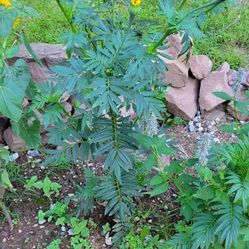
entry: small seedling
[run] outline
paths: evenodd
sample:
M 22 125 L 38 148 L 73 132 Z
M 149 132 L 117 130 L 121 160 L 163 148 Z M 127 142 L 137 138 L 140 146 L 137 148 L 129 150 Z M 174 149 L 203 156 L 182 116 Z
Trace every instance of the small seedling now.
M 60 249 L 61 240 L 59 239 L 55 240 L 53 240 L 47 247 L 47 249 Z
M 102 228 L 102 233 L 105 234 L 106 234 L 111 231 L 111 228 L 109 223 L 107 223 L 103 225 Z
M 53 182 L 47 177 L 42 181 L 37 181 L 37 176 L 32 176 L 30 180 L 27 181 L 26 186 L 29 189 L 35 188 L 43 191 L 44 196 L 46 196 L 51 202 L 51 196 L 53 195 L 58 196 L 59 194 L 59 190 L 61 189 L 61 185 L 55 182 Z
M 13 187 L 10 181 L 8 172 L 7 171 L 5 166 L 9 161 L 9 150 L 8 152 L 7 148 L 0 148 L 0 162 L 1 160 L 0 169 L 0 210 L 2 210 L 9 224 L 11 231 L 13 228 L 13 223 L 10 215 L 3 201 L 4 195 L 7 189 L 8 190 L 12 190 L 13 188 Z

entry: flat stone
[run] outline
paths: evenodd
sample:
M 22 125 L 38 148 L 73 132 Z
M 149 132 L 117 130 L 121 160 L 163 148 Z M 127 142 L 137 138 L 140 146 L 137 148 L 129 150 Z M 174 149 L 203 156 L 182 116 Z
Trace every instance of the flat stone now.
M 191 56 L 188 62 L 188 63 L 190 70 L 195 78 L 200 80 L 204 78 L 211 72 L 213 64 L 211 60 L 210 60 L 208 56 L 204 55 L 193 55 L 195 56 Z
M 28 64 L 30 71 L 32 79 L 37 83 L 41 83 L 51 78 L 51 74 L 49 73 L 49 69 L 45 66 L 44 65 L 42 66 L 39 65 L 35 62 L 32 61 L 28 63 Z
M 248 121 L 249 119 L 249 115 L 246 115 L 241 112 L 242 111 L 236 110 L 235 112 L 234 104 L 235 103 L 231 102 L 227 105 L 226 109 L 229 114 L 233 117 L 236 118 L 237 116 L 238 120 L 243 121 Z M 244 92 L 236 92 L 235 96 L 236 100 L 243 102 L 248 101 L 247 97 L 245 96 Z M 249 112 L 249 107 L 248 110 Z
M 4 132 L 3 137 L 7 145 L 12 152 L 14 152 L 25 151 L 27 148 L 24 142 L 18 137 L 14 134 L 11 127 L 8 127 Z
M 225 116 L 225 112 L 221 110 L 215 109 L 214 110 L 204 113 L 204 119 L 208 121 L 213 121 L 218 119 L 220 120 Z
M 170 35 L 167 39 L 166 46 L 168 47 L 165 51 L 165 53 L 173 59 L 177 59 L 182 62 L 186 61 L 186 57 L 187 53 L 183 54 L 184 55 L 179 56 L 183 48 L 182 39 L 182 35 L 178 33 L 176 34 Z M 191 55 L 192 53 L 192 49 L 190 48 L 191 49 L 187 52 Z
M 221 71 L 227 73 L 229 73 L 231 69 L 229 63 L 225 62 L 217 69 L 217 71 Z
M 188 80 L 185 86 L 186 87 L 178 88 L 172 87 L 168 87 L 168 91 L 166 95 L 167 109 L 167 111 L 171 113 L 175 116 L 181 117 L 185 120 L 189 121 L 193 119 L 196 115 L 198 108 L 198 94 L 199 84 L 198 80 L 192 78 L 188 78 Z
M 50 67 L 51 66 L 60 63 L 64 60 L 67 59 L 66 50 L 66 49 L 63 45 L 59 44 L 36 43 L 35 43 L 30 44 L 33 50 L 40 60 L 45 61 L 46 66 Z M 21 45 L 19 51 L 19 52 L 15 57 L 14 59 L 23 59 L 29 62 L 34 60 L 24 45 Z
M 189 68 L 182 62 L 178 60 L 170 60 L 163 57 L 159 57 L 166 63 L 168 70 L 164 73 L 163 82 L 166 82 L 164 83 L 169 84 L 174 87 L 180 88 L 185 86 L 188 81 L 189 78 L 188 75 Z
M 214 109 L 222 103 L 226 101 L 222 99 L 217 97 L 212 93 L 217 92 L 223 92 L 231 96 L 233 95 L 233 90 L 228 84 L 228 80 L 227 75 L 225 72 L 221 71 L 216 71 L 212 72 L 205 78 L 201 81 L 201 84 L 199 98 L 199 103 L 201 111 L 210 111 Z

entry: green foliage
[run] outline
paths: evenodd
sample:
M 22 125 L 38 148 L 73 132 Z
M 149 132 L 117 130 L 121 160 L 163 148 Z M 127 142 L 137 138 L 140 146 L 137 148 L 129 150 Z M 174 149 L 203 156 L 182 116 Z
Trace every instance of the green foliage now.
M 12 189 L 13 187 L 10 181 L 8 172 L 5 165 L 9 163 L 9 152 L 6 148 L 2 147 L 0 149 L 0 159 L 1 163 L 0 170 L 0 189 Z M 3 197 L 0 193 L 0 202 Z
M 47 247 L 47 249 L 60 249 L 60 245 L 62 241 L 59 239 L 55 240 L 53 240 Z
M 68 25 L 65 20 L 63 15 L 60 10 L 55 1 L 24 0 L 20 0 L 20 2 L 35 9 L 39 14 L 36 18 L 32 18 L 29 22 L 24 25 L 24 29 L 26 34 L 29 41 L 34 42 L 44 42 L 52 44 L 60 43 L 61 41 L 60 36 L 61 38 L 61 33 L 65 32 L 68 27 Z
M 52 182 L 47 175 L 43 181 L 38 181 L 37 175 L 30 178 L 32 179 L 27 180 L 26 187 L 29 189 L 36 188 L 34 189 L 42 190 L 45 197 L 46 196 L 50 201 L 52 195 L 59 195 L 59 190 L 60 190 L 62 186 L 58 183 L 56 182 Z
M 194 53 L 199 54 L 206 54 L 213 60 L 215 69 L 219 66 L 225 61 L 229 63 L 234 70 L 240 67 L 244 67 L 248 65 L 248 50 L 249 46 L 247 36 L 248 38 L 248 30 L 245 28 L 249 25 L 247 17 L 249 13 L 249 6 L 245 4 L 243 5 L 238 5 L 232 8 L 227 8 L 219 14 L 215 13 L 210 15 L 207 21 L 204 25 L 203 30 L 207 35 L 204 39 L 200 39 L 195 42 Z
M 20 3 L 14 2 L 11 8 L 7 8 L 1 5 L 0 8 L 1 15 L 0 36 L 1 43 L 0 50 L 0 113 L 13 121 L 13 131 L 24 140 L 29 147 L 37 148 L 40 144 L 40 123 L 35 114 L 28 107 L 25 113 L 22 106 L 24 98 L 29 95 L 30 89 L 33 85 L 28 66 L 23 60 L 17 60 L 13 65 L 9 65 L 8 60 L 14 57 L 18 53 L 20 40 L 21 40 L 28 49 L 32 55 L 34 55 L 22 31 L 18 31 L 16 27 L 16 22 L 23 20 L 29 16 L 36 15 L 35 11 L 30 8 L 22 6 Z M 11 36 L 14 32 L 16 34 L 17 38 L 13 41 L 12 40 Z M 14 42 L 12 46 L 8 46 L 9 42 Z
M 39 210 L 38 215 L 38 222 L 42 222 L 46 221 L 51 222 L 55 222 L 56 227 L 57 226 L 65 226 L 69 227 L 71 231 L 70 236 L 71 244 L 72 248 L 77 249 L 85 248 L 88 249 L 92 249 L 92 247 L 88 240 L 88 239 L 90 235 L 90 226 L 93 225 L 90 221 L 82 219 L 80 219 L 70 215 L 69 212 L 68 205 L 63 202 L 56 202 L 55 204 L 51 205 L 50 209 L 44 212 L 41 210 Z M 58 240 L 54 240 L 49 246 L 52 248 L 59 248 L 60 242 L 62 241 Z
M 87 169 L 84 187 L 79 189 L 74 198 L 80 204 L 77 213 L 78 217 L 81 211 L 86 214 L 93 211 L 95 198 L 106 203 L 105 214 L 114 217 L 115 224 L 112 228 L 113 242 L 116 246 L 126 234 L 130 227 L 131 217 L 135 210 L 134 197 L 140 196 L 145 187 L 146 193 L 155 196 L 163 193 L 168 190 L 169 186 L 174 185 L 178 193 L 176 201 L 179 206 L 179 215 L 184 219 L 186 226 L 178 231 L 169 242 L 172 248 L 207 248 L 216 242 L 228 248 L 239 245 L 240 227 L 245 227 L 247 223 L 247 210 L 248 188 L 246 180 L 241 180 L 240 175 L 223 174 L 209 167 L 208 163 L 198 165 L 196 159 L 164 165 L 162 156 L 175 154 L 174 146 L 167 135 L 151 134 L 143 129 L 154 116 L 153 131 L 158 130 L 157 119 L 162 119 L 161 114 L 164 108 L 163 96 L 166 86 L 162 81 L 162 72 L 168 68 L 159 55 L 168 36 L 178 32 L 182 34 L 183 49 L 180 54 L 189 56 L 189 50 L 193 44 L 191 37 L 203 38 L 204 34 L 201 29 L 209 12 L 225 6 L 226 0 L 217 0 L 192 9 L 185 8 L 187 1 L 171 1 L 161 0 L 159 4 L 159 12 L 162 22 L 144 33 L 137 18 L 139 8 L 131 7 L 129 2 L 119 3 L 109 0 L 96 4 L 91 1 L 56 1 L 71 29 L 62 36 L 67 49 L 68 61 L 51 69 L 55 76 L 52 82 L 34 86 L 26 65 L 23 61 L 18 61 L 12 66 L 7 66 L 5 60 L 16 53 L 16 49 L 7 50 L 4 42 L 1 69 L 2 94 L 0 94 L 0 112 L 13 119 L 13 130 L 32 147 L 37 147 L 40 143 L 39 131 L 40 123 L 35 116 L 37 112 L 41 114 L 41 123 L 48 129 L 49 143 L 60 150 L 47 150 L 51 156 L 46 163 L 57 162 L 64 158 L 71 162 L 86 161 L 101 156 L 104 160 L 102 177 L 97 177 Z M 67 225 L 72 229 L 71 248 L 92 248 L 87 239 L 90 234 L 88 221 L 69 216 L 67 212 L 68 204 L 57 202 L 44 213 L 41 209 L 38 214 L 38 220 L 55 221 L 56 226 Z M 153 248 L 159 246 L 159 236 L 152 236 L 146 227 L 138 235 L 130 233 L 123 244 L 129 248 Z M 39 182 L 36 176 L 27 181 L 27 187 L 42 190 L 52 205 L 52 195 L 58 195 L 61 185 L 51 181 L 48 177 Z M 4 28 L 0 30 L 4 39 L 10 33 L 15 19 L 19 13 L 15 8 L 3 11 L 6 19 Z M 158 172 L 148 183 L 139 180 L 142 172 L 136 172 L 135 153 L 141 153 L 144 157 L 141 163 L 145 173 L 142 177 L 150 177 L 151 170 L 155 168 Z M 67 113 L 63 105 L 63 97 L 65 93 L 72 98 L 73 110 Z M 33 103 L 24 114 L 21 104 L 26 93 Z M 40 63 L 32 52 L 24 35 L 22 40 L 37 62 Z M 126 14 L 115 13 L 117 6 L 126 9 Z M 244 105 L 233 99 L 237 108 L 244 112 Z M 135 114 L 124 117 L 123 112 L 133 109 Z M 229 96 L 220 93 L 216 95 L 226 100 L 232 100 Z M 217 160 L 217 165 L 228 161 L 224 158 Z M 188 168 L 194 168 L 195 174 L 188 173 Z M 151 22 L 143 20 L 144 25 L 150 26 Z
M 131 232 L 124 237 L 126 238 L 124 238 L 121 246 L 119 247 L 122 249 L 150 249 L 159 248 L 160 243 L 159 240 L 159 236 L 156 236 L 154 237 L 150 235 L 150 231 L 146 229 L 143 229 L 140 234 L 141 235 L 137 235 L 132 232 Z
M 31 79 L 27 64 L 23 60 L 18 60 L 13 66 L 5 68 L 1 68 L 1 75 L 0 98 L 0 109 L 2 114 L 8 117 L 14 121 L 20 120 L 22 113 L 22 106 L 23 100 L 26 95 L 26 90 Z
M 84 172 L 85 180 L 84 185 L 83 187 L 79 186 L 77 186 L 77 189 L 74 200 L 76 201 L 77 205 L 77 214 L 75 215 L 79 216 L 82 212 L 85 216 L 86 215 L 93 212 L 94 208 L 94 199 L 96 196 L 97 190 L 96 188 L 99 180 L 97 176 L 95 176 L 93 172 L 89 169 L 85 169 Z
M 97 193 L 96 197 L 109 202 L 105 209 L 105 214 L 112 215 L 118 213 L 119 217 L 124 221 L 127 216 L 131 216 L 132 212 L 134 212 L 134 208 L 135 208 L 132 197 L 138 196 L 140 195 L 138 191 L 139 189 L 134 174 L 131 170 L 129 173 L 123 173 L 122 177 L 122 181 L 118 180 L 115 175 L 109 175 L 103 178 L 102 182 L 100 184 L 97 188 Z

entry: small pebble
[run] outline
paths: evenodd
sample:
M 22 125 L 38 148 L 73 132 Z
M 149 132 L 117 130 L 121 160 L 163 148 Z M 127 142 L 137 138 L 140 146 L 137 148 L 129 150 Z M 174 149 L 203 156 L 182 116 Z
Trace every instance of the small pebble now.
M 200 128 L 201 127 L 202 127 L 201 123 L 196 123 L 196 127 Z
M 210 123 L 213 127 L 216 123 L 215 121 L 211 121 Z
M 61 231 L 63 232 L 67 231 L 66 230 L 65 226 L 61 226 Z
M 38 223 L 40 225 L 42 225 L 46 223 L 46 220 L 44 218 L 43 220 L 39 220 Z
M 27 152 L 27 156 L 31 158 L 40 156 L 40 154 L 38 150 L 30 150 Z
M 19 158 L 19 154 L 17 153 L 15 153 L 9 156 L 9 160 L 12 162 L 18 159 Z
M 68 231 L 68 235 L 71 236 L 74 234 L 73 231 L 73 229 L 69 229 Z
M 189 132 L 195 132 L 195 127 L 193 121 L 190 121 L 188 125 Z
M 215 138 L 212 140 L 216 143 L 219 143 L 220 142 L 219 138 Z
M 105 241 L 106 245 L 111 246 L 112 244 L 112 237 L 109 237 L 110 233 L 109 235 L 109 231 L 105 236 Z

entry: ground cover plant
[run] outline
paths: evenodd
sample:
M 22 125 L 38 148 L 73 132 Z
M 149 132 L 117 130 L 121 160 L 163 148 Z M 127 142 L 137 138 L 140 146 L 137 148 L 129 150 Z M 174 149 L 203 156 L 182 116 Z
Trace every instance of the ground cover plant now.
M 72 248 L 92 248 L 90 236 L 96 225 L 91 219 L 87 219 L 100 203 L 104 206 L 104 217 L 111 222 L 103 224 L 103 233 L 108 244 L 116 248 L 233 248 L 248 248 L 248 213 L 249 181 L 247 168 L 249 143 L 247 124 L 241 125 L 236 118 L 235 125 L 222 127 L 225 131 L 235 133 L 238 138 L 236 143 L 220 145 L 212 144 L 212 138 L 205 133 L 200 144 L 198 157 L 176 161 L 165 167 L 162 157 L 176 153 L 176 146 L 171 136 L 166 135 L 159 123 L 163 123 L 164 101 L 167 86 L 162 81 L 162 72 L 168 68 L 165 60 L 172 59 L 163 53 L 168 35 L 181 32 L 183 48 L 179 56 L 185 55 L 187 60 L 194 37 L 199 37 L 203 35 L 201 28 L 208 14 L 221 8 L 227 8 L 230 1 L 216 0 L 190 9 L 186 1 L 160 1 L 158 8 L 161 22 L 144 32 L 140 30 L 142 22 L 145 28 L 150 26 L 151 20 L 138 19 L 141 6 L 140 0 L 118 2 L 112 1 L 94 2 L 63 1 L 55 0 L 69 29 L 61 36 L 67 49 L 68 60 L 51 68 L 53 78 L 39 85 L 33 83 L 26 63 L 20 60 L 11 66 L 6 61 L 13 57 L 18 50 L 15 46 L 7 46 L 13 39 L 11 32 L 15 32 L 14 44 L 19 41 L 23 42 L 38 64 L 39 60 L 32 50 L 22 30 L 15 31 L 17 23 L 25 16 L 35 12 L 14 2 L 3 1 L 1 7 L 1 24 L 0 34 L 3 41 L 1 51 L 1 84 L 0 113 L 11 119 L 14 132 L 24 140 L 29 147 L 41 149 L 39 130 L 41 123 L 48 131 L 48 142 L 50 147 L 46 149 L 46 159 L 43 165 L 61 165 L 64 159 L 69 166 L 84 163 L 84 181 L 69 198 L 58 200 L 63 184 L 55 182 L 47 175 L 42 179 L 35 175 L 25 181 L 25 189 L 26 193 L 40 194 L 46 205 L 38 210 L 37 217 L 39 225 L 50 222 L 70 235 L 69 244 Z M 156 217 L 162 222 L 160 229 L 152 224 L 144 226 L 143 222 L 150 216 L 150 211 L 137 208 L 140 200 L 150 200 L 169 191 L 176 191 L 176 199 L 171 199 L 170 210 Z M 13 188 L 6 170 L 9 157 L 5 148 L 1 155 L 5 163 L 1 164 L 1 187 L 3 194 L 9 188 Z M 224 93 L 216 92 L 216 96 L 234 103 L 235 111 L 248 112 L 248 101 L 243 102 Z M 89 161 L 99 159 L 103 164 L 100 175 L 93 171 Z M 57 236 L 46 248 L 64 248 L 61 236 Z M 73 107 L 69 112 L 62 106 L 65 93 L 72 99 Z M 21 105 L 26 95 L 32 103 L 24 112 Z M 12 230 L 13 224 L 0 196 L 1 205 Z M 132 110 L 134 114 L 122 115 L 122 110 Z M 124 8 L 122 13 L 117 12 L 117 6 Z M 135 221 L 139 217 L 139 223 Z

